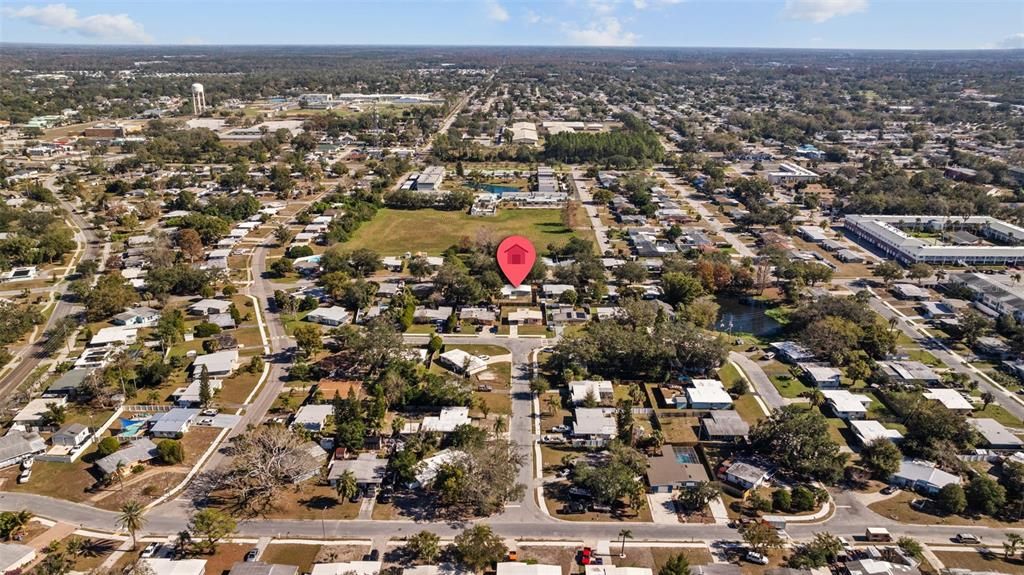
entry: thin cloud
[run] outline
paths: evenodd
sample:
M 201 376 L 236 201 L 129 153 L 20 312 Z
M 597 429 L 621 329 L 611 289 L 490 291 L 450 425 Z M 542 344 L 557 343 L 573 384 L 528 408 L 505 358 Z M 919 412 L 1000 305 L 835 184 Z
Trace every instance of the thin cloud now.
M 487 3 L 488 19 L 498 22 L 505 22 L 509 20 L 510 16 L 507 10 L 496 0 L 489 0 Z
M 1000 49 L 1024 49 L 1024 32 L 1020 32 L 1007 37 L 995 43 L 995 48 Z
M 674 5 L 682 3 L 685 0 L 633 0 L 633 5 L 636 10 L 645 10 L 649 8 L 658 8 L 663 6 Z
M 88 38 L 107 41 L 131 43 L 145 43 L 152 42 L 153 38 L 145 32 L 144 27 L 126 14 L 112 14 L 100 13 L 80 18 L 77 10 L 62 3 L 39 6 L 25 6 L 19 9 L 4 9 L 3 14 L 10 18 L 25 20 L 41 27 L 75 34 Z
M 787 16 L 792 19 L 811 21 L 817 23 L 822 23 L 833 18 L 865 11 L 868 6 L 868 0 L 787 0 L 784 11 Z
M 606 17 L 590 23 L 584 28 L 577 28 L 570 24 L 562 27 L 572 44 L 591 46 L 634 46 L 639 37 L 634 33 L 625 30 L 619 20 L 614 17 Z

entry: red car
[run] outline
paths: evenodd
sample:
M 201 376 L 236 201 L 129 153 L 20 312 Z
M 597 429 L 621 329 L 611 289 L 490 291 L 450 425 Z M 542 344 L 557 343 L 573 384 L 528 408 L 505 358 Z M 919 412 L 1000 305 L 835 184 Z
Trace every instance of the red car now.
M 581 552 L 580 564 L 585 566 L 590 564 L 592 560 L 592 549 L 588 547 L 584 547 Z

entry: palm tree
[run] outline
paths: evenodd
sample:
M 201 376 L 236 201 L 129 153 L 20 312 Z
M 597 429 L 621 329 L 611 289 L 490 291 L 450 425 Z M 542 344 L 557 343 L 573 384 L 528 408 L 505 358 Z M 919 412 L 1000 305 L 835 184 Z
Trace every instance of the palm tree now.
M 400 415 L 396 415 L 392 418 L 391 425 L 392 437 L 398 437 L 400 434 L 406 423 L 406 419 Z
M 34 518 L 34 514 L 30 511 L 26 510 L 22 510 L 13 514 L 10 520 L 10 529 L 8 535 L 9 538 L 13 538 L 23 531 L 28 524 Z
M 622 529 L 618 535 L 621 540 L 621 547 L 619 557 L 624 558 L 626 557 L 625 552 L 625 543 L 627 538 L 632 540 L 633 536 L 632 531 L 628 529 Z
M 496 419 L 493 425 L 493 431 L 495 435 L 500 435 L 507 431 L 508 427 L 507 422 L 504 416 L 499 415 Z
M 546 401 L 548 409 L 549 408 L 551 415 L 556 414 L 562 405 L 561 398 L 558 396 L 550 396 Z
M 346 470 L 337 480 L 335 486 L 337 494 L 344 499 L 352 498 L 358 491 L 358 485 L 357 480 L 354 474 L 351 470 Z
M 130 501 L 121 506 L 120 513 L 116 523 L 129 532 L 132 539 L 132 548 L 133 550 L 137 547 L 136 533 L 145 526 L 146 522 L 144 515 L 145 510 L 142 504 L 136 501 Z

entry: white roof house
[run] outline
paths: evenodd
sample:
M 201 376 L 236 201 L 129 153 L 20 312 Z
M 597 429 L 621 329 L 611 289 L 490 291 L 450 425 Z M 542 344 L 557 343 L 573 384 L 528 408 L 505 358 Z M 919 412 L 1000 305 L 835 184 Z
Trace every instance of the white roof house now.
M 112 345 L 129 345 L 134 344 L 137 340 L 138 329 L 134 327 L 119 326 L 103 327 L 93 335 L 89 343 L 89 347 L 102 347 Z
M 496 565 L 496 575 L 561 575 L 562 571 L 560 565 L 537 564 L 531 564 L 515 561 L 510 561 L 506 562 L 498 562 Z
M 952 389 L 940 388 L 930 390 L 923 393 L 924 397 L 937 401 L 951 411 L 958 412 L 969 413 L 973 411 L 973 405 L 958 390 Z
M 162 558 L 141 559 L 152 571 L 154 575 L 204 575 L 207 561 L 204 559 L 189 559 L 177 560 Z
M 459 349 L 451 349 L 441 354 L 438 359 L 444 366 L 453 371 L 460 373 L 464 371 L 470 375 L 474 375 L 487 369 L 487 364 L 483 359 Z
M 543 319 L 543 314 L 540 310 L 530 309 L 518 309 L 510 312 L 507 315 L 507 320 L 509 324 L 521 324 L 531 322 L 541 323 Z
M 199 413 L 199 409 L 192 409 L 176 407 L 166 412 L 160 413 L 154 416 L 155 422 L 150 429 L 150 433 L 155 437 L 163 437 L 172 438 L 179 437 L 188 431 L 189 428 Z
M 313 404 L 301 406 L 296 413 L 293 420 L 293 425 L 299 425 L 310 431 L 317 432 L 321 430 L 328 417 L 333 414 L 333 405 L 329 404 Z
M 867 407 L 872 401 L 870 397 L 860 394 L 854 394 L 846 390 L 825 390 L 821 392 L 835 415 L 840 418 L 848 420 L 853 419 L 864 419 L 867 414 Z
M 382 565 L 382 561 L 348 561 L 350 562 L 318 563 L 312 565 L 311 575 L 376 575 L 380 572 Z
M 1016 450 L 1024 447 L 1024 441 L 1008 429 L 1001 423 L 996 420 L 989 418 L 971 418 L 967 420 L 983 439 L 985 446 L 991 449 L 1004 450 Z
M 825 365 L 806 363 L 798 363 L 798 367 L 802 369 L 807 376 L 818 388 L 825 389 L 835 388 L 839 386 L 841 382 L 842 372 L 837 368 Z
M 597 401 L 607 400 L 612 398 L 614 393 L 612 382 L 607 380 L 586 380 L 584 381 L 574 381 L 569 384 L 572 401 L 576 404 L 581 404 L 585 402 L 588 395 L 592 395 Z
M 849 426 L 857 437 L 862 445 L 866 445 L 880 439 L 886 439 L 894 442 L 898 442 L 902 440 L 903 436 L 899 431 L 886 428 L 879 422 L 875 420 L 855 420 L 849 422 Z
M 615 408 L 575 408 L 575 420 L 573 426 L 573 435 L 578 436 L 589 436 L 607 438 L 613 437 L 617 433 L 617 428 L 614 416 Z
M 694 387 L 688 387 L 684 390 L 686 399 L 690 409 L 728 409 L 733 405 L 733 401 L 730 395 L 724 388 L 720 382 L 713 380 L 719 385 L 701 385 Z
M 903 459 L 900 465 L 900 469 L 891 478 L 892 483 L 928 493 L 936 493 L 948 484 L 960 484 L 963 480 L 958 476 L 941 470 L 933 463 L 926 461 L 911 459 Z
M 423 431 L 432 431 L 446 433 L 453 432 L 458 425 L 470 424 L 469 407 L 444 407 L 438 416 L 425 416 L 420 428 Z
M 428 485 L 434 480 L 441 466 L 454 460 L 461 455 L 461 452 L 450 449 L 444 449 L 429 457 L 425 458 L 418 463 L 416 468 L 415 481 L 409 488 L 416 488 Z
M 344 307 L 338 306 L 333 306 L 328 308 L 319 308 L 312 311 L 306 316 L 306 320 L 324 325 L 333 326 L 338 326 L 349 322 L 350 314 Z
M 609 565 L 587 565 L 585 568 L 585 575 L 653 575 L 652 569 L 643 567 L 628 567 Z
M 12 422 L 18 424 L 30 426 L 34 426 L 40 424 L 51 405 L 64 406 L 67 402 L 66 397 L 51 397 L 49 398 L 37 398 L 30 401 L 14 416 Z
M 238 365 L 239 358 L 238 349 L 226 350 L 210 354 L 203 355 L 196 358 L 193 364 L 193 372 L 196 377 L 202 372 L 202 367 L 206 366 L 211 376 L 223 376 L 230 375 Z
M 15 571 L 31 563 L 36 558 L 36 552 L 34 548 L 29 546 L 15 543 L 2 543 L 0 546 L 0 572 L 6 573 Z
M 206 315 L 218 313 L 227 313 L 231 305 L 229 301 L 214 299 L 203 299 L 190 305 L 188 309 L 191 313 L 201 315 Z

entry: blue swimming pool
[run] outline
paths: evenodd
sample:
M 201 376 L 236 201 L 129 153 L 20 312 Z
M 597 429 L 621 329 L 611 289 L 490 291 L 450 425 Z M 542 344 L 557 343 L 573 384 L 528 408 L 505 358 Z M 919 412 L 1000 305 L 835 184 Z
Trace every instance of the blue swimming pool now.
M 678 463 L 686 465 L 687 464 L 695 464 L 700 462 L 694 449 L 687 447 L 673 446 L 673 452 Z

